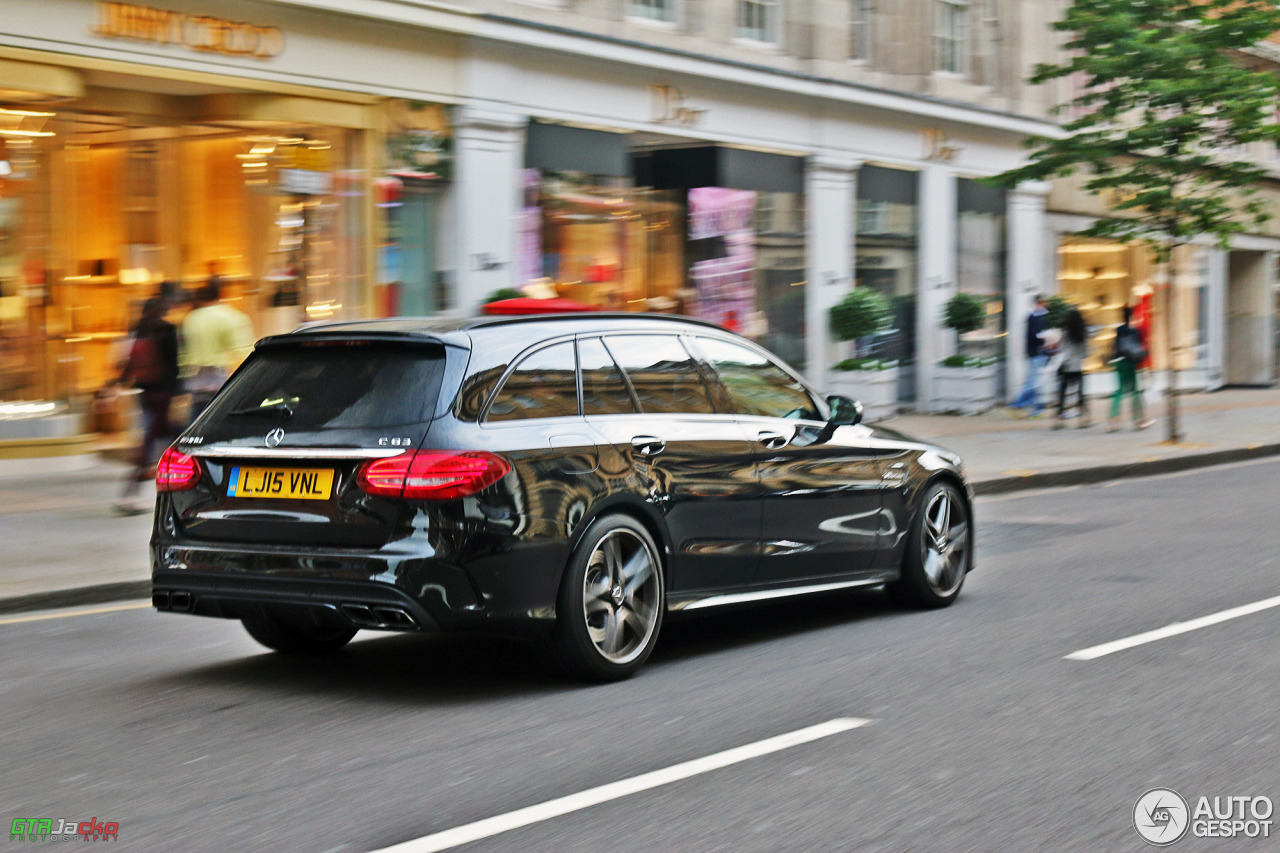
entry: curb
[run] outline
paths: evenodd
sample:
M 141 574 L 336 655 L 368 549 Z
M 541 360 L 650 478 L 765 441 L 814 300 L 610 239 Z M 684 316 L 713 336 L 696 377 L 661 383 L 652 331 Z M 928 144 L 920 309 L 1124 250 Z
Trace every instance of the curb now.
M 4 598 L 0 598 L 0 614 L 10 614 L 30 611 L 110 603 L 132 600 L 149 600 L 151 595 L 151 580 L 140 580 L 67 588 Z
M 1001 477 L 972 482 L 974 493 L 979 496 L 996 495 L 1035 489 L 1090 484 L 1198 469 L 1236 462 L 1280 456 L 1280 443 L 1237 448 L 1153 460 L 1056 471 L 1037 472 L 1025 475 Z M 152 582 L 148 579 L 69 588 L 0 599 L 0 615 L 39 610 L 150 599 Z
M 1280 444 L 1268 444 L 1171 457 L 1154 460 L 1107 465 L 1085 468 L 1031 473 L 1026 475 L 992 478 L 971 483 L 975 494 L 980 496 L 1002 494 L 1033 489 L 1098 483 L 1121 479 L 1129 479 L 1208 467 L 1242 461 L 1280 456 Z

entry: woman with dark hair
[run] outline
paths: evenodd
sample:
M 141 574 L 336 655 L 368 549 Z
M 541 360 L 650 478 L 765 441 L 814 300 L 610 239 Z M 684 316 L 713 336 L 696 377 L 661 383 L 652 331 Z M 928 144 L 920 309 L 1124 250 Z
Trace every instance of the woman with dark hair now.
M 119 510 L 129 514 L 144 512 L 148 509 L 131 502 L 141 483 L 149 479 L 153 447 L 157 441 L 167 439 L 172 433 L 169 420 L 171 401 L 178 390 L 178 342 L 176 328 L 164 318 L 170 305 L 164 297 L 152 297 L 144 303 L 142 315 L 136 326 L 128 357 L 120 377 L 121 383 L 132 384 L 140 390 L 140 406 L 144 422 L 143 438 L 135 453 L 134 468 L 126 483 Z
M 1066 399 L 1069 390 L 1074 383 L 1077 396 L 1077 406 L 1080 422 L 1077 426 L 1084 428 L 1093 425 L 1083 392 L 1083 363 L 1087 355 L 1087 336 L 1085 320 L 1078 308 L 1073 305 L 1068 311 L 1065 319 L 1061 344 L 1062 359 L 1058 370 L 1059 380 L 1057 416 L 1052 428 L 1057 429 L 1062 428 L 1065 417 Z
M 1115 368 L 1117 377 L 1117 387 L 1111 402 L 1108 432 L 1118 431 L 1123 398 L 1127 395 L 1131 398 L 1131 414 L 1135 430 L 1145 429 L 1153 424 L 1153 420 L 1144 417 L 1142 391 L 1138 383 L 1137 369 L 1147 358 L 1148 350 L 1142 332 L 1131 323 L 1132 309 L 1127 304 L 1123 309 L 1123 323 L 1116 329 L 1112 362 Z

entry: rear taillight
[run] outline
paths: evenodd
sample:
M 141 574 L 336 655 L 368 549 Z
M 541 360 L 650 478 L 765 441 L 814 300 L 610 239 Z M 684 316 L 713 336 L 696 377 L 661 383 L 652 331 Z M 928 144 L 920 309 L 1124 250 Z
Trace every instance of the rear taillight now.
M 156 492 L 172 492 L 193 489 L 201 477 L 201 469 L 197 460 L 171 447 L 163 453 L 156 470 Z
M 389 458 L 371 461 L 361 469 L 358 479 L 359 486 L 368 494 L 395 498 L 445 500 L 470 496 L 497 482 L 511 470 L 510 464 L 499 456 L 483 451 L 438 451 L 420 450 Z

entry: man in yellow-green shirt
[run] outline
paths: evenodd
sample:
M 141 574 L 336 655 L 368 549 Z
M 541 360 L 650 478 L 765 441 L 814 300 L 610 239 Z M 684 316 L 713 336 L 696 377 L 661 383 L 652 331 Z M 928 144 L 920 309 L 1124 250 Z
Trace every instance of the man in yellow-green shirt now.
M 181 364 L 187 390 L 191 393 L 191 415 L 192 421 L 202 412 L 232 371 L 250 352 L 255 341 L 251 320 L 246 314 L 222 302 L 220 283 L 212 277 L 196 294 L 196 307 L 187 315 L 182 325 L 183 346 Z

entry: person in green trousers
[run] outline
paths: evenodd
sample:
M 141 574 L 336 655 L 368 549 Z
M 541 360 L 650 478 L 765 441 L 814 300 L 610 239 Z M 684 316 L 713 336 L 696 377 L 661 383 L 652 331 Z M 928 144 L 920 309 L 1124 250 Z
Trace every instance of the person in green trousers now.
M 1144 415 L 1142 395 L 1137 372 L 1140 365 L 1147 357 L 1148 351 L 1141 332 L 1131 324 L 1131 307 L 1126 305 L 1123 310 L 1123 323 L 1116 329 L 1112 362 L 1115 368 L 1117 379 L 1117 387 L 1111 401 L 1108 432 L 1118 431 L 1123 398 L 1127 395 L 1131 398 L 1131 413 L 1135 429 L 1146 429 L 1155 422 Z

